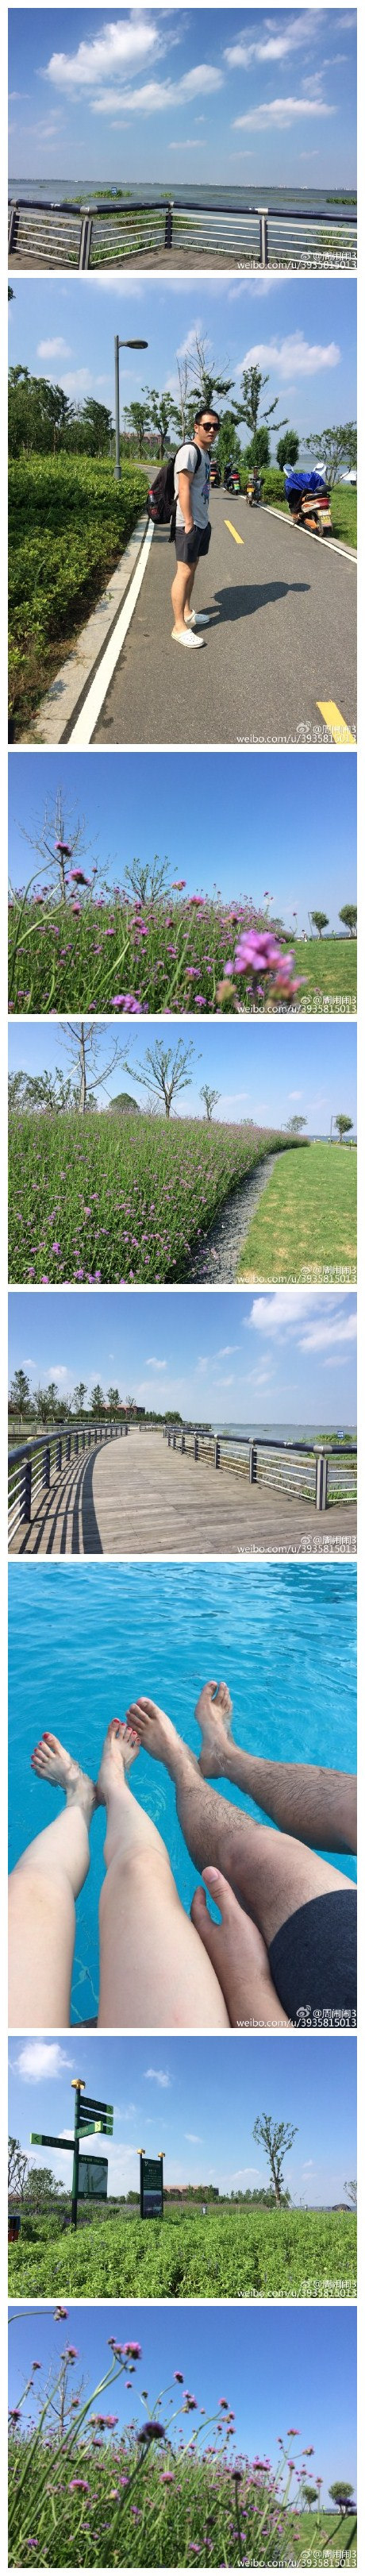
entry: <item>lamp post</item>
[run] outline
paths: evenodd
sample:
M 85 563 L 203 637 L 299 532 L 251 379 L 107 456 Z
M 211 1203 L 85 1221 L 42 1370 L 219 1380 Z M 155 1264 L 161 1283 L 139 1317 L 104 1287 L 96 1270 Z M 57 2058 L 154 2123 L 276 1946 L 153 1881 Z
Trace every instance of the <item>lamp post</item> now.
M 114 344 L 115 364 L 115 479 L 119 482 L 121 478 L 120 459 L 120 422 L 119 399 L 119 350 L 124 347 L 136 350 L 144 349 L 148 347 L 147 341 L 143 339 L 132 339 L 122 340 L 115 334 Z

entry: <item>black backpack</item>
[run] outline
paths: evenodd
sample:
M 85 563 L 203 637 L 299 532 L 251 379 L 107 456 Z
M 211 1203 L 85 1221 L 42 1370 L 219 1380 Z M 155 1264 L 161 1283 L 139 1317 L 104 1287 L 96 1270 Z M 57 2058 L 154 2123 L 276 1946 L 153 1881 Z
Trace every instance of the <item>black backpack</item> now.
M 170 535 L 174 536 L 177 500 L 174 489 L 174 479 L 176 456 L 181 450 L 177 450 L 175 455 L 162 464 L 156 477 L 147 494 L 147 515 L 154 524 L 163 525 L 170 523 Z M 201 451 L 196 442 L 190 440 L 181 444 L 187 443 L 195 448 L 196 462 L 194 468 L 195 473 L 201 460 Z

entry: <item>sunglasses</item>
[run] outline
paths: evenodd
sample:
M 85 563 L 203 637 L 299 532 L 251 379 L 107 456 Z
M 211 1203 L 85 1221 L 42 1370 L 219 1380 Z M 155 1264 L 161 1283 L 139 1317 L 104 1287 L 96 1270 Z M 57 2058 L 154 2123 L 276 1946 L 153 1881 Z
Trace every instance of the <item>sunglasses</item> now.
M 200 423 L 200 427 L 208 433 L 216 436 L 218 429 L 218 422 L 204 421 L 203 419 Z

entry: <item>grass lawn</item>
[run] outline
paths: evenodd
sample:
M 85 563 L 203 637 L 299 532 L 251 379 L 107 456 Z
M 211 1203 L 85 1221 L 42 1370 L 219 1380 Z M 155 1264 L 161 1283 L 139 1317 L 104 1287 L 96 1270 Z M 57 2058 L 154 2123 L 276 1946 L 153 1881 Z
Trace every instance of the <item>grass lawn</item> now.
M 237 1276 L 249 1282 L 323 1280 L 356 1280 L 356 1153 L 339 1146 L 322 1143 L 306 1146 L 304 1153 L 280 1157 L 255 1213 L 240 1259 Z
M 314 2300 L 333 2293 L 344 2299 L 356 2296 L 356 2215 L 349 2213 L 309 2210 L 208 2210 L 206 2215 L 166 2207 L 164 2220 L 147 2224 L 138 2217 L 109 2212 L 72 2231 L 62 2232 L 55 2207 L 51 2218 L 22 2218 L 22 2231 L 17 2245 L 9 2248 L 9 2293 L 20 2297 L 144 2297 L 152 2299 L 279 2298 L 293 2299 L 304 2296 Z
M 323 997 L 335 997 L 339 1006 L 349 1006 L 356 1010 L 357 980 L 357 939 L 349 939 L 343 942 L 331 937 L 295 941 L 295 971 L 305 979 L 302 991 L 298 996 L 298 1009 L 304 1011 L 314 996 L 320 1008 Z
M 337 2566 L 357 2566 L 356 2529 L 356 2520 L 353 2514 L 345 2515 L 339 2528 L 339 2511 L 331 2513 L 324 2511 L 320 2514 L 315 2510 L 301 2511 L 298 2520 L 298 2540 L 294 2539 L 294 2552 L 298 2557 L 299 2563 L 317 2568 L 319 2561 L 318 2552 L 321 2547 L 321 2564 L 323 2568 Z M 350 2546 L 355 2525 L 355 2539 Z M 336 2530 L 336 2537 L 332 2542 L 332 2535 Z

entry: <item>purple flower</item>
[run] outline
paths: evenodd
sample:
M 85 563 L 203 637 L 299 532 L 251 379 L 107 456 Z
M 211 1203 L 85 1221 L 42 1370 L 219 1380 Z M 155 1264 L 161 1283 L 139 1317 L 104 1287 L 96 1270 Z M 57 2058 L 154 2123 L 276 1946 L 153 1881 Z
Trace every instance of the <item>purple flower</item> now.
M 157 2421 L 147 2420 L 142 2426 L 137 2438 L 139 2442 L 146 2441 L 151 2441 L 154 2439 L 160 2440 L 165 2438 L 165 2429 Z
M 90 2492 L 88 2482 L 82 2479 L 77 2478 L 69 2482 L 69 2491 L 79 2490 L 83 2492 Z

